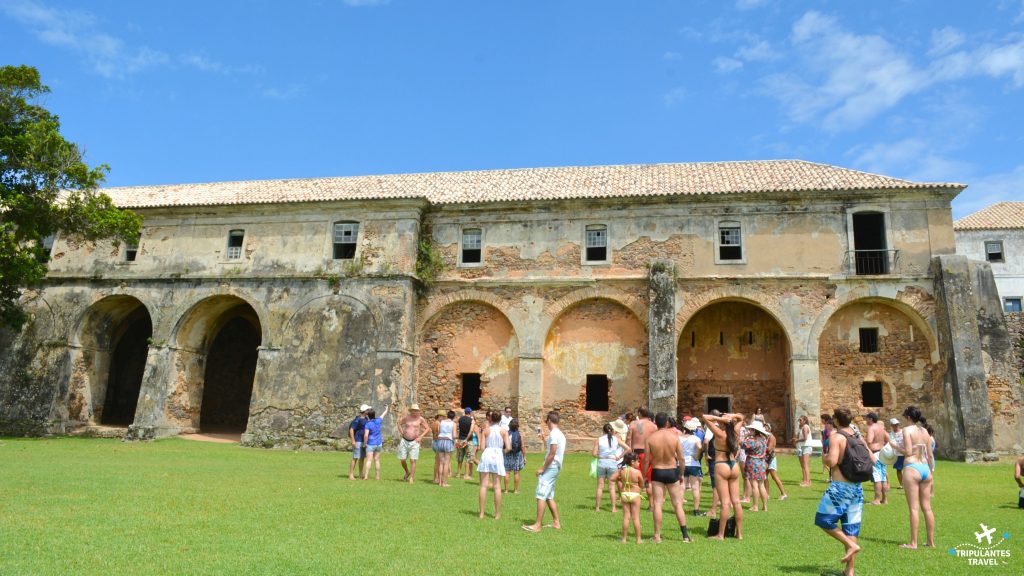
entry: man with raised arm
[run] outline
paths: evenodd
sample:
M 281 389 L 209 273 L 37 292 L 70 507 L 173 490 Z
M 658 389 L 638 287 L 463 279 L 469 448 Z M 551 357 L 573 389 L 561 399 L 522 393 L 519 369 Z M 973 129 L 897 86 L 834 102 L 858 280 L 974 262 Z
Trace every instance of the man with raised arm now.
M 688 532 L 683 504 L 683 491 L 679 482 L 684 464 L 684 454 L 677 430 L 669 426 L 669 417 L 665 412 L 659 412 L 653 420 L 658 429 L 647 435 L 645 445 L 646 476 L 650 479 L 653 491 L 651 502 L 654 520 L 654 542 L 661 542 L 661 528 L 663 513 L 662 508 L 667 490 L 682 534 L 683 542 L 691 542 Z

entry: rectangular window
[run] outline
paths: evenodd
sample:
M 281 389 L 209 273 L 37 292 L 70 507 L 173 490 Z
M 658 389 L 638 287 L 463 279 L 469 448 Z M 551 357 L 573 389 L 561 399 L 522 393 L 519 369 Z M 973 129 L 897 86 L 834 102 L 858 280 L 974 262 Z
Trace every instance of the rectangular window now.
M 476 410 L 480 408 L 481 388 L 481 377 L 479 373 L 463 373 L 461 376 L 462 386 L 460 406 L 469 408 Z
M 1004 312 L 1013 313 L 1022 312 L 1022 297 L 1008 297 L 1004 299 Z
M 860 344 L 859 351 L 862 353 L 874 353 L 878 352 L 878 328 L 859 328 L 859 340 Z
M 986 260 L 989 262 L 1004 262 L 1003 244 L 1002 241 L 986 241 L 985 244 Z
M 56 234 L 47 236 L 42 239 L 41 245 L 45 253 L 45 260 L 42 262 L 48 262 L 52 256 L 52 252 L 54 244 L 56 239 Z
M 464 229 L 462 235 L 462 243 L 461 262 L 464 264 L 479 264 L 482 260 L 482 233 L 481 229 Z
M 244 238 L 244 230 L 231 230 L 228 235 L 227 258 L 231 260 L 240 259 L 241 257 Z
M 610 390 L 608 376 L 601 374 L 595 375 L 589 374 L 586 377 L 586 389 L 585 410 L 590 411 L 609 411 L 609 392 Z
M 885 228 L 885 213 L 866 211 L 853 214 L 852 216 L 854 247 L 853 255 L 855 267 L 856 275 L 880 275 L 889 274 L 889 256 Z
M 705 396 L 705 413 L 710 414 L 712 410 L 716 409 L 725 414 L 731 413 L 731 398 L 727 396 Z
M 719 222 L 718 233 L 718 259 L 721 261 L 735 261 L 743 259 L 742 236 L 741 228 L 739 222 L 731 221 Z
M 356 251 L 358 234 L 359 224 L 355 222 L 342 222 L 334 224 L 333 249 L 333 259 L 338 260 L 340 259 L 345 260 L 354 259 Z
M 124 261 L 129 262 L 134 262 L 136 259 L 138 251 L 138 239 L 134 242 L 126 242 L 124 252 Z
M 883 398 L 882 383 L 874 381 L 865 381 L 861 383 L 862 405 L 865 407 L 883 407 Z
M 586 262 L 603 262 L 607 261 L 607 226 L 603 225 L 588 225 L 586 228 L 586 253 L 585 258 Z

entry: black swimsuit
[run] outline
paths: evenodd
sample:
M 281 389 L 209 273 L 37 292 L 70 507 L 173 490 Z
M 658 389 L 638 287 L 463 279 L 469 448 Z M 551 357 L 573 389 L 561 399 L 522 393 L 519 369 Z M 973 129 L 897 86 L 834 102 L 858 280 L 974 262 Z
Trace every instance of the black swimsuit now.
M 665 484 L 670 484 L 677 483 L 680 478 L 679 468 L 652 468 L 651 479 L 652 482 L 659 482 Z

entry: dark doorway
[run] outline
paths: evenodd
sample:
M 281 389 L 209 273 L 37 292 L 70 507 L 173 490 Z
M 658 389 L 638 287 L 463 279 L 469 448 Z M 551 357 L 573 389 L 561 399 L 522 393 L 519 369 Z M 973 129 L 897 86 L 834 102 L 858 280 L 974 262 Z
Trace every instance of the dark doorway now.
M 480 407 L 481 385 L 481 378 L 479 373 L 462 373 L 462 385 L 461 406 L 470 408 L 477 411 Z
M 889 274 L 888 255 L 885 234 L 884 214 L 877 212 L 862 212 L 853 215 L 853 227 L 856 273 L 858 275 Z
M 200 419 L 201 430 L 205 432 L 240 433 L 246 430 L 261 334 L 253 320 L 245 316 L 236 316 L 225 324 L 216 335 L 207 355 Z
M 709 396 L 705 398 L 706 411 L 709 415 L 712 410 L 718 409 L 723 414 L 731 413 L 731 401 L 730 397 L 724 396 Z
M 152 324 L 149 315 L 141 306 L 124 321 L 125 328 L 113 350 L 109 371 L 105 397 L 99 422 L 104 425 L 125 426 L 133 423 L 148 353 L 148 342 L 152 335 Z
M 585 410 L 590 411 L 609 411 L 609 384 L 608 377 L 602 374 L 598 375 L 588 374 L 586 382 L 586 389 Z
M 862 401 L 863 407 L 884 407 L 883 391 L 881 382 L 873 381 L 865 381 L 861 383 Z

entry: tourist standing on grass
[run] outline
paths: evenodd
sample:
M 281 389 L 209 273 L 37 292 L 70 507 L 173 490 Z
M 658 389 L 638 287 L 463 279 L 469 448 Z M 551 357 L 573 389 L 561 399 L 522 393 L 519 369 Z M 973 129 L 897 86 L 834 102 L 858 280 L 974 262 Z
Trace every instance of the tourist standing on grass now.
M 420 446 L 423 437 L 430 432 L 430 427 L 422 416 L 418 404 L 414 403 L 411 406 L 408 414 L 399 420 L 398 428 L 401 438 L 397 453 L 404 471 L 403 481 L 414 483 L 417 460 L 419 456 Z
M 746 438 L 741 441 L 741 447 L 746 453 L 747 457 L 744 468 L 744 474 L 747 480 L 747 484 L 752 492 L 752 503 L 751 512 L 757 512 L 761 510 L 767 511 L 767 489 L 765 485 L 767 474 L 767 465 L 766 461 L 768 444 L 768 433 L 761 421 L 755 420 L 746 427 L 749 431 Z
M 932 438 L 926 428 L 927 422 L 917 407 L 909 406 L 902 415 L 911 422 L 902 428 L 903 442 L 898 448 L 905 457 L 904 478 L 904 490 L 908 504 L 910 519 L 910 543 L 900 544 L 900 548 L 917 549 L 918 545 L 919 512 L 923 512 L 926 526 L 927 547 L 934 547 L 935 520 L 931 505 L 934 470 L 934 456 L 932 448 Z M 895 442 L 889 441 L 893 448 L 897 448 Z
M 688 532 L 683 504 L 683 490 L 680 484 L 682 468 L 685 461 L 678 433 L 675 428 L 669 427 L 669 417 L 665 412 L 659 412 L 655 417 L 656 431 L 647 436 L 645 450 L 646 475 L 650 480 L 652 487 L 651 507 L 654 521 L 654 542 L 660 542 L 664 500 L 667 491 L 675 513 L 684 542 L 691 542 Z
M 629 450 L 638 456 L 641 471 L 645 473 L 649 468 L 645 462 L 645 443 L 648 435 L 652 434 L 655 430 L 655 426 L 651 419 L 651 412 L 645 407 L 639 407 L 637 410 L 637 419 L 629 424 L 626 443 Z M 646 476 L 647 486 L 646 486 L 648 497 L 650 497 L 652 488 L 650 482 L 650 478 Z
M 442 414 L 436 414 L 433 421 L 431 422 L 430 427 L 432 438 L 431 448 L 435 455 L 433 469 L 434 469 L 433 480 L 433 484 L 440 485 L 440 457 L 438 451 L 438 438 L 440 423 L 443 416 Z
M 680 441 L 682 447 L 684 460 L 683 479 L 684 484 L 683 495 L 684 499 L 687 491 L 691 491 L 694 503 L 693 512 L 694 516 L 699 517 L 706 516 L 706 513 L 700 511 L 700 497 L 703 474 L 701 466 L 701 458 L 703 454 L 703 443 L 696 433 L 700 426 L 699 420 L 690 417 L 684 424 L 683 436 Z
M 514 494 L 519 494 L 520 476 L 521 470 L 525 467 L 526 461 L 525 453 L 518 419 L 514 418 L 509 422 L 509 438 L 511 450 L 504 455 L 506 474 L 502 479 L 504 492 L 508 492 L 508 482 L 509 476 L 514 476 Z
M 367 463 L 364 470 L 363 480 L 368 479 L 370 470 L 375 464 L 375 480 L 379 480 L 381 468 L 380 458 L 383 441 L 382 436 L 382 429 L 383 419 L 388 412 L 389 407 L 386 407 L 380 418 L 376 417 L 375 409 L 370 408 L 367 412 L 367 420 L 364 426 L 364 444 L 367 454 Z
M 1014 476 L 1019 490 L 1018 509 L 1024 509 L 1024 456 L 1018 458 L 1016 462 Z
M 455 415 L 454 411 L 448 410 L 444 418 L 439 422 L 437 440 L 437 456 L 439 463 L 439 484 L 443 487 L 449 487 L 448 479 L 451 475 L 450 463 L 451 461 L 451 455 L 454 450 L 454 443 L 455 423 L 453 419 Z
M 350 441 L 353 446 L 353 455 L 350 463 L 349 476 L 349 480 L 354 480 L 357 476 L 362 477 L 364 472 L 366 455 L 364 440 L 364 433 L 365 425 L 367 420 L 366 415 L 371 406 L 362 403 L 359 414 L 351 421 L 349 428 L 349 433 Z M 356 466 L 358 463 L 358 472 L 356 472 Z
M 719 497 L 719 493 L 716 489 L 715 456 L 714 435 L 708 423 L 705 423 L 704 436 L 703 442 L 704 446 L 704 451 L 706 455 L 709 481 L 712 492 L 712 503 L 709 514 L 713 518 L 717 517 L 720 502 Z M 721 412 L 717 409 L 713 409 L 710 414 L 716 417 L 721 416 Z
M 809 463 L 813 450 L 812 446 L 807 445 L 811 437 L 811 430 L 808 419 L 806 415 L 801 415 L 798 420 L 798 435 L 796 441 L 796 454 L 799 460 L 802 474 L 802 479 L 799 485 L 802 487 L 807 487 L 811 485 L 811 481 Z
M 538 481 L 535 494 L 537 501 L 537 512 L 535 524 L 524 525 L 523 529 L 530 532 L 540 532 L 546 508 L 550 510 L 552 517 L 552 524 L 545 526 L 560 530 L 560 524 L 555 497 L 555 485 L 562 467 L 566 443 L 566 438 L 559 428 L 560 415 L 555 411 L 550 411 L 544 421 L 549 430 L 549 434 L 545 437 L 542 428 L 540 432 L 541 438 L 545 440 L 546 451 L 542 467 L 537 471 Z
M 607 479 L 611 503 L 611 510 L 614 514 L 617 510 L 617 506 L 615 485 L 610 480 L 618 468 L 619 461 L 625 448 L 619 443 L 619 439 L 613 434 L 613 429 L 610 423 L 606 423 L 603 427 L 603 435 L 596 438 L 592 453 L 593 457 L 598 458 L 596 498 L 595 511 L 600 511 L 600 506 L 604 490 L 604 486 Z
M 619 468 L 612 477 L 611 481 L 617 484 L 619 491 L 623 513 L 622 534 L 621 542 L 626 543 L 630 524 L 633 525 L 636 544 L 642 543 L 641 532 L 640 506 L 641 496 L 644 490 L 644 479 L 639 467 L 638 456 L 632 453 L 626 453 Z
M 499 520 L 501 515 L 502 493 L 500 479 L 506 476 L 506 472 L 504 464 L 504 455 L 511 450 L 508 433 L 501 425 L 502 414 L 497 411 L 490 411 L 488 415 L 489 425 L 484 428 L 482 435 L 484 448 L 478 468 L 480 475 L 479 508 L 479 518 L 483 520 L 485 513 L 487 492 L 489 488 L 493 488 L 495 511 L 495 520 Z
M 905 457 L 902 452 L 903 435 L 900 421 L 896 418 L 891 418 L 889 422 L 890 426 L 889 434 L 889 438 L 894 444 L 897 456 L 896 460 L 893 465 L 897 478 L 897 489 L 902 490 L 903 476 L 902 472 L 904 467 Z
M 840 562 L 847 565 L 843 573 L 847 576 L 853 576 L 855 559 L 861 548 L 858 544 L 858 540 L 864 503 L 862 484 L 850 480 L 844 474 L 844 470 L 849 470 L 852 458 L 863 450 L 865 455 L 869 460 L 873 456 L 851 426 L 853 416 L 847 408 L 836 408 L 833 413 L 833 421 L 837 428 L 832 438 L 830 450 L 824 459 L 831 472 L 831 480 L 819 503 L 815 518 L 815 525 L 821 528 L 829 535 L 844 545 L 845 553 Z M 861 447 L 853 446 L 859 443 Z
M 740 504 L 739 487 L 740 469 L 737 465 L 736 456 L 739 450 L 739 429 L 744 420 L 743 414 L 726 414 L 719 416 L 710 414 L 703 416 L 703 420 L 707 423 L 712 434 L 712 445 L 715 460 L 716 488 L 721 506 L 721 511 L 718 535 L 710 538 L 723 540 L 731 506 L 736 521 L 736 537 L 742 540 L 743 511 Z
M 870 504 L 875 505 L 888 504 L 889 483 L 886 466 L 878 457 L 881 450 L 889 441 L 889 437 L 884 425 L 879 420 L 878 413 L 870 412 L 865 416 L 869 424 L 865 441 L 875 458 L 875 464 L 872 474 L 872 479 L 874 491 L 874 497 Z
M 471 479 L 471 463 L 474 458 L 471 456 L 473 448 L 470 446 L 469 439 L 476 431 L 476 425 L 472 413 L 472 408 L 466 407 L 464 410 L 464 415 L 459 418 L 457 423 L 458 427 L 458 438 L 456 442 L 456 446 L 457 468 L 455 476 L 461 476 L 466 480 Z
M 508 432 L 510 423 L 513 418 L 512 408 L 509 406 L 505 406 L 501 415 L 501 420 L 500 424 L 503 430 Z
M 788 497 L 777 471 L 778 458 L 776 457 L 777 439 L 772 432 L 772 426 L 765 422 L 765 428 L 768 433 L 768 443 L 766 457 L 766 461 L 769 475 L 779 489 L 780 493 L 780 501 L 785 501 Z M 767 492 L 770 499 L 770 485 L 766 480 L 765 485 Z
M 830 444 L 830 439 L 835 427 L 831 416 L 827 414 L 822 414 L 820 418 L 822 425 L 822 463 L 823 471 L 826 477 L 826 482 L 831 482 L 831 472 L 827 465 L 824 462 L 824 457 L 828 452 Z

